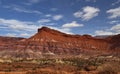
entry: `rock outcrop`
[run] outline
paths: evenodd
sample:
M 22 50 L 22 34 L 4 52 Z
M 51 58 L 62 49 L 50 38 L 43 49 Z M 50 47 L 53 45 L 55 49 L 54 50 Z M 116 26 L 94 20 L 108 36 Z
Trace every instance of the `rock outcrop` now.
M 38 29 L 38 33 L 37 33 L 33 36 L 29 38 L 25 39 L 26 38 L 14 38 L 4 37 L 0 37 L 0 57 L 10 57 L 15 58 L 19 57 L 24 58 L 40 58 L 47 55 L 51 56 L 68 55 L 77 55 L 84 54 L 88 55 L 99 54 L 111 53 L 110 54 L 115 52 L 120 53 L 120 35 L 111 36 L 106 38 L 99 38 L 93 37 L 89 35 L 72 35 L 63 33 L 56 30 L 45 27 L 41 27 L 43 28 Z

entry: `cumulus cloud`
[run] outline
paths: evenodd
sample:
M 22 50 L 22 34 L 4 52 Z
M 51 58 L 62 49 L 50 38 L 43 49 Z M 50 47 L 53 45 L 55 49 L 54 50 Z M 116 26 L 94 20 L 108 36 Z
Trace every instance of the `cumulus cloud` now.
M 89 20 L 93 18 L 94 17 L 98 16 L 98 14 L 100 11 L 100 9 L 98 8 L 93 7 L 89 6 L 85 6 L 87 7 L 83 7 L 81 12 L 81 10 L 80 10 L 74 13 L 73 15 L 77 18 L 82 18 L 84 20 Z
M 110 9 L 106 12 L 110 14 L 111 15 L 107 18 L 113 19 L 114 18 L 120 17 L 120 7 L 112 9 Z
M 4 35 L 7 35 L 5 36 L 18 37 L 29 37 L 33 35 L 37 32 L 37 29 L 42 27 L 43 25 L 40 24 L 39 26 L 38 24 L 36 25 L 33 24 L 37 24 L 33 22 L 21 21 L 13 19 L 6 19 L 0 18 L 0 29 L 4 29 L 4 31 L 6 27 L 7 29 L 5 30 L 8 30 L 9 28 L 10 32 Z M 53 24 L 55 23 L 51 23 L 51 25 L 46 26 L 57 30 L 65 33 L 72 34 L 71 29 L 67 28 L 59 27 L 53 27 Z
M 79 11 L 78 11 L 74 13 L 74 15 L 77 19 L 78 18 L 83 16 L 83 12 Z
M 85 26 L 82 24 L 80 24 L 75 21 L 70 22 L 72 23 L 67 23 L 62 25 L 62 27 L 67 28 L 80 27 Z
M 113 26 L 107 30 L 99 30 L 95 31 L 95 34 L 98 35 L 113 35 L 120 34 L 120 24 L 118 24 Z
M 55 15 L 52 17 L 54 18 L 52 19 L 57 21 L 63 18 L 63 15 Z
M 61 32 L 69 34 L 74 34 L 70 31 L 72 30 L 69 28 L 57 27 L 47 26 L 53 29 L 57 30 Z
M 111 27 L 111 30 L 119 34 L 120 32 L 120 24 L 118 24 L 116 25 Z
M 12 19 L 6 19 L 0 18 L 0 24 L 2 28 L 0 29 L 2 29 L 6 28 L 10 30 L 10 32 L 11 32 L 13 33 L 8 33 L 7 36 L 17 36 L 24 37 L 28 37 L 34 34 L 38 28 L 42 26 L 43 25 L 34 25 L 34 23 L 32 22 L 21 21 Z
M 113 35 L 113 33 L 109 31 L 100 30 L 96 30 L 98 31 L 95 31 L 95 35 Z

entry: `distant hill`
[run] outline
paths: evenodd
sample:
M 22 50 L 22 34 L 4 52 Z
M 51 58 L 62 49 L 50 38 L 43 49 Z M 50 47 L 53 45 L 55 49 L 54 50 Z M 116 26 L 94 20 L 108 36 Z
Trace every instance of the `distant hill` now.
M 99 36 L 93 37 L 89 35 L 76 35 L 66 34 L 53 29 L 51 29 L 47 27 L 43 27 L 39 29 L 38 28 L 38 33 L 29 38 L 24 38 L 6 37 L 0 37 L 0 57 L 6 57 L 4 58 L 8 57 L 17 58 L 41 58 L 47 55 L 51 56 L 55 56 L 68 55 L 81 55 L 81 54 L 93 56 L 92 55 L 113 54 L 119 54 L 120 52 L 120 35 L 108 36 Z

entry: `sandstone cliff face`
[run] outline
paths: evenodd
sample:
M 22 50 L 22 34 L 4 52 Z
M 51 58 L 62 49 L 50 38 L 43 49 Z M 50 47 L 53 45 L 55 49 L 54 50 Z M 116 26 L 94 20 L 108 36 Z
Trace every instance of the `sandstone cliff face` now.
M 0 53 L 0 57 L 14 57 L 31 58 L 40 58 L 44 56 L 45 55 L 53 55 L 51 56 L 60 55 L 73 55 L 86 54 L 90 55 L 95 54 L 102 54 L 103 52 L 107 52 L 107 53 L 113 50 L 120 50 L 120 42 L 119 44 L 120 39 L 120 35 L 118 35 L 102 39 L 95 38 L 89 35 L 82 35 L 84 36 L 78 35 L 72 35 L 63 33 L 46 27 L 41 27 L 43 28 L 38 29 L 38 33 L 37 33 L 33 36 L 27 39 L 17 38 L 12 38 L 0 37 L 0 48 L 1 52 Z
M 120 34 L 112 36 L 106 38 L 107 41 L 111 44 L 110 47 L 111 50 L 118 51 L 119 53 L 120 49 Z

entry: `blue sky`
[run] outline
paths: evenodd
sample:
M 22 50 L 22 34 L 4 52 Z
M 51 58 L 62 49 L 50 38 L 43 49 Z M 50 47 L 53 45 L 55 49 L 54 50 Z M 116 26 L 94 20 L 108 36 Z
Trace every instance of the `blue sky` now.
M 54 29 L 58 30 L 62 32 L 73 34 L 79 34 L 84 35 L 82 34 L 99 35 L 111 35 L 120 34 L 120 0 L 0 0 L 0 36 L 8 36 L 25 37 L 29 37 L 33 35 L 37 32 L 37 29 L 43 26 L 47 26 Z

